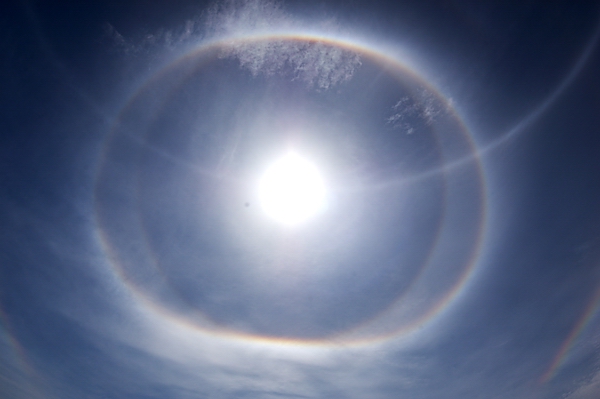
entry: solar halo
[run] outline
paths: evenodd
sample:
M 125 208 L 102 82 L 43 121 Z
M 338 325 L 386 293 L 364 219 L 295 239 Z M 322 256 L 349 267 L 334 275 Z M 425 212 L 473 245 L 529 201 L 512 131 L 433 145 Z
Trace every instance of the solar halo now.
M 375 50 L 343 40 L 317 36 L 284 35 L 233 39 L 203 45 L 172 63 L 147 81 L 132 97 L 124 108 L 107 142 L 96 188 L 96 204 L 99 233 L 116 274 L 148 309 L 166 320 L 206 334 L 273 343 L 318 344 L 333 342 L 351 344 L 377 342 L 414 331 L 441 313 L 464 287 L 476 264 L 485 228 L 485 186 L 476 148 L 464 125 L 445 99 L 419 76 L 397 60 Z M 332 188 L 334 197 L 409 191 L 418 185 L 422 198 L 402 199 L 403 194 L 396 195 L 394 210 L 415 207 L 431 189 L 439 196 L 433 206 L 438 214 L 436 220 L 423 236 L 427 236 L 427 245 L 412 262 L 402 286 L 383 303 L 372 304 L 373 311 L 357 316 L 348 324 L 313 334 L 297 335 L 277 326 L 262 325 L 247 327 L 253 320 L 245 320 L 237 327 L 234 319 L 220 320 L 214 316 L 224 309 L 201 309 L 202 300 L 188 295 L 189 290 L 181 285 L 167 265 L 174 261 L 161 255 L 160 238 L 151 237 L 151 210 L 143 210 L 144 187 L 150 180 L 144 176 L 143 158 L 152 158 L 175 169 L 182 168 L 204 181 L 199 191 L 215 194 L 210 203 L 231 208 L 230 203 L 246 203 L 249 179 L 235 170 L 235 162 L 226 163 L 239 155 L 241 139 L 234 131 L 232 141 L 224 144 L 225 152 L 208 167 L 173 155 L 178 152 L 161 144 L 160 133 L 153 138 L 152 127 L 160 124 L 158 117 L 185 84 L 185 80 L 207 70 L 216 70 L 213 64 L 222 62 L 223 46 L 286 41 L 333 47 L 359 54 L 365 68 L 381 68 L 390 80 L 409 85 L 408 92 L 423 102 L 419 105 L 408 105 L 408 116 L 389 115 L 383 124 L 407 138 L 419 133 L 400 131 L 411 123 L 419 123 L 432 134 L 435 147 L 433 160 L 427 160 L 413 170 L 408 166 L 403 170 L 397 168 L 397 160 L 392 160 L 384 172 L 368 170 L 369 165 L 353 164 L 356 171 L 350 178 L 341 167 Z M 311 238 L 301 237 L 295 245 L 279 241 L 267 244 L 255 244 L 269 239 L 269 229 L 252 224 L 260 222 L 240 213 L 246 211 L 239 207 L 224 221 L 204 219 L 213 225 L 226 225 L 227 235 L 240 242 L 234 249 L 247 253 L 249 248 L 260 253 L 254 265 L 275 253 L 262 264 L 275 265 L 262 273 L 273 274 L 279 268 L 294 272 L 300 262 L 315 263 L 319 259 L 310 250 Z M 341 218 L 342 222 L 327 231 L 348 234 L 349 242 L 361 240 L 360 233 L 346 233 L 358 225 L 364 213 L 373 212 L 377 204 L 365 205 L 364 201 L 355 207 L 363 214 Z M 475 224 L 464 226 L 464 237 L 457 237 L 452 232 L 464 217 L 465 211 L 474 216 Z M 124 208 L 135 211 L 123 220 L 108 203 L 118 197 Z M 473 160 L 452 170 L 446 170 L 444 163 L 469 157 Z M 124 148 L 134 155 L 122 163 L 117 173 L 114 166 Z M 282 319 L 292 320 L 296 314 L 289 308 L 282 309 L 268 308 L 269 313 L 290 313 Z M 317 182 L 319 201 L 314 200 L 313 209 L 320 209 L 325 190 Z M 249 303 L 262 304 L 270 300 L 252 292 Z M 300 270 L 298 278 L 313 281 L 322 278 Z M 308 137 L 306 147 L 319 148 L 319 138 Z M 391 103 L 393 112 L 408 97 L 398 97 Z M 284 283 L 269 295 L 279 295 L 290 287 Z M 283 280 L 271 276 L 260 283 L 267 284 Z M 419 186 L 426 181 L 435 181 L 433 189 Z M 134 243 L 133 248 L 124 248 L 123 237 Z M 312 124 L 321 127 L 334 122 L 320 120 Z M 441 132 L 446 121 L 452 121 L 448 132 Z M 322 256 L 329 259 L 344 255 L 329 253 Z M 391 251 L 395 244 L 387 241 L 385 251 Z M 448 258 L 452 247 L 460 253 Z M 172 181 L 173 176 L 163 176 L 164 182 Z M 261 137 L 256 142 L 263 145 L 266 139 Z M 385 215 L 378 215 L 379 220 L 390 219 Z M 317 90 L 317 97 L 328 95 Z M 340 204 L 334 201 L 329 207 L 334 208 Z M 385 151 L 378 155 L 385 161 Z M 406 236 L 410 230 L 397 233 Z M 329 275 L 321 280 L 331 282 Z M 340 240 L 331 243 L 340 247 Z M 210 293 L 218 298 L 219 291 Z M 308 300 L 300 295 L 300 302 Z M 284 257 L 276 251 L 287 253 Z

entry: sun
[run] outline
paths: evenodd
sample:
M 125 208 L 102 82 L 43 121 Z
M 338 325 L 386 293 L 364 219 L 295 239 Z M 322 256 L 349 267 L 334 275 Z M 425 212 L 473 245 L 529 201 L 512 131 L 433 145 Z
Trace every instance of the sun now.
M 290 151 L 269 166 L 259 180 L 258 191 L 259 201 L 262 208 L 269 217 L 280 224 L 288 226 L 297 226 L 311 219 L 324 209 L 326 201 L 326 187 L 320 173 L 315 165 L 295 152 Z

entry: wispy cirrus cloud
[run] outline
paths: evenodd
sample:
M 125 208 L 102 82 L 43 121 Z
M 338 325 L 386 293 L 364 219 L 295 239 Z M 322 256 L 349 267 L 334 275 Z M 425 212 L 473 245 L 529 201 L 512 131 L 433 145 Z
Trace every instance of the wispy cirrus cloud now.
M 302 31 L 307 28 L 300 22 L 287 15 L 279 3 L 266 0 L 231 0 L 214 5 L 207 14 L 206 26 L 211 35 L 222 37 L 276 35 L 266 40 L 244 41 L 234 42 L 224 51 L 224 55 L 238 59 L 242 67 L 249 70 L 253 75 L 266 74 L 285 73 L 296 79 L 303 81 L 311 87 L 324 90 L 350 79 L 361 64 L 359 55 L 347 49 L 332 45 L 320 40 L 287 40 L 277 38 L 277 34 Z M 328 20 L 318 25 L 316 30 L 335 31 L 335 22 Z
M 264 75 L 282 75 L 305 83 L 308 87 L 320 90 L 325 90 L 349 80 L 361 65 L 359 53 L 332 44 L 315 36 L 308 40 L 293 40 L 293 35 L 308 31 L 328 34 L 335 33 L 339 30 L 334 20 L 330 19 L 308 25 L 286 13 L 280 3 L 268 0 L 229 0 L 216 3 L 204 13 L 196 18 L 186 21 L 182 26 L 175 29 L 143 34 L 136 40 L 125 37 L 110 23 L 105 24 L 105 37 L 113 43 L 114 48 L 128 55 L 150 53 L 162 50 L 175 50 L 194 44 L 223 39 L 228 44 L 222 47 L 221 57 L 239 60 L 240 67 L 251 72 L 253 76 Z

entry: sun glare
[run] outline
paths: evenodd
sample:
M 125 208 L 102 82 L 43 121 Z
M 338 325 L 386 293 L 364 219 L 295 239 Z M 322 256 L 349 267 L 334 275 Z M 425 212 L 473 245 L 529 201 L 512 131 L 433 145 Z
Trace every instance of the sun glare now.
M 315 165 L 293 152 L 289 152 L 269 166 L 260 180 L 258 190 L 260 204 L 267 215 L 277 222 L 289 226 L 296 226 L 310 219 L 323 210 L 325 204 L 326 190 L 324 182 Z

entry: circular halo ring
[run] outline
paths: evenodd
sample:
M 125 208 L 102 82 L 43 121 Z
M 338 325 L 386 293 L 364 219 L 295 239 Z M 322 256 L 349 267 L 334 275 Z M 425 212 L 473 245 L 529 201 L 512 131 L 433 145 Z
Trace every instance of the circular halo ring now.
M 298 345 L 321 346 L 339 345 L 348 346 L 359 346 L 387 341 L 396 337 L 406 335 L 420 328 L 441 314 L 466 286 L 478 262 L 486 229 L 486 217 L 487 203 L 484 171 L 477 147 L 469 131 L 462 120 L 443 95 L 420 75 L 396 58 L 360 44 L 341 39 L 321 36 L 293 34 L 270 35 L 233 38 L 206 43 L 179 57 L 146 80 L 129 98 L 119 113 L 107 137 L 100 157 L 95 186 L 95 212 L 97 235 L 113 273 L 128 289 L 141 306 L 165 321 L 210 337 L 275 345 Z M 354 52 L 366 57 L 381 65 L 389 65 L 414 79 L 437 96 L 452 114 L 460 126 L 462 134 L 470 149 L 470 159 L 474 166 L 478 181 L 480 204 L 479 208 L 477 232 L 466 263 L 463 267 L 462 272 L 447 291 L 430 306 L 427 311 L 398 328 L 384 328 L 377 334 L 369 333 L 365 339 L 364 333 L 371 326 L 393 317 L 404 295 L 401 295 L 386 309 L 364 323 L 341 334 L 323 339 L 305 339 L 287 338 L 250 334 L 228 329 L 204 328 L 193 321 L 171 311 L 150 298 L 130 280 L 110 239 L 102 227 L 97 196 L 99 176 L 102 172 L 109 144 L 124 113 L 140 94 L 176 65 L 180 64 L 210 49 L 216 49 L 236 43 L 248 43 L 274 40 L 309 42 L 316 42 Z M 412 175 L 399 180 L 389 181 L 382 185 L 367 188 L 374 189 L 414 182 L 445 173 L 445 166 Z M 419 282 L 430 266 L 432 257 L 430 253 L 415 280 Z M 462 166 L 465 162 L 460 158 L 459 162 Z M 412 286 L 406 290 L 411 291 Z

